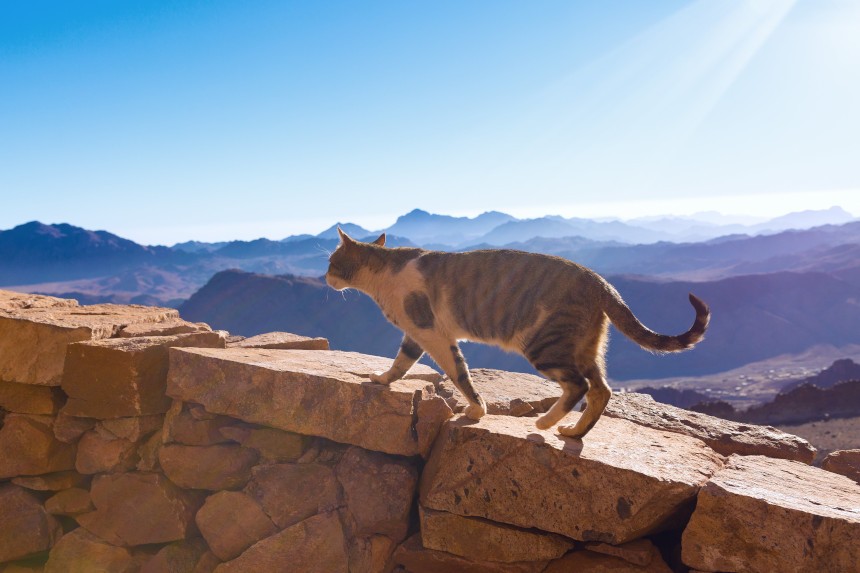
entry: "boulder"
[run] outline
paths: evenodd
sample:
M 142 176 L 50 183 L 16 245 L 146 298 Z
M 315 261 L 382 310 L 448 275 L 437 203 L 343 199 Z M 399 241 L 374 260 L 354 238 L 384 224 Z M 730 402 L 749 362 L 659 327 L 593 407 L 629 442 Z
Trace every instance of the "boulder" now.
M 225 339 L 215 332 L 200 333 L 158 337 L 119 338 L 69 344 L 62 381 L 62 388 L 69 397 L 64 409 L 69 415 L 104 419 L 161 414 L 169 409 L 171 401 L 165 394 L 168 364 L 168 347 L 224 347 Z
M 74 487 L 79 486 L 88 482 L 87 476 L 82 475 L 78 472 L 69 470 L 55 473 L 35 476 L 18 477 L 10 480 L 15 484 L 25 488 L 37 491 L 59 491 Z
M 19 414 L 7 414 L 0 430 L 0 479 L 30 475 L 39 475 L 74 469 L 76 452 L 75 446 L 58 441 L 53 435 L 53 418 L 46 416 L 38 416 Z
M 107 432 L 115 437 L 133 442 L 139 442 L 150 435 L 154 432 L 162 429 L 164 421 L 164 415 L 156 414 L 158 415 L 140 416 L 100 420 L 97 424 L 97 429 L 103 432 Z
M 81 488 L 74 487 L 59 492 L 45 501 L 45 508 L 47 512 L 53 515 L 77 516 L 95 510 L 89 491 Z
M 174 400 L 165 417 L 162 439 L 164 443 L 177 443 L 194 446 L 207 446 L 231 441 L 231 439 L 223 435 L 221 430 L 237 423 L 235 419 L 225 416 L 214 415 L 204 416 L 195 413 L 203 409 L 197 405 L 184 403 L 178 400 Z
M 236 444 L 204 446 L 190 446 L 175 444 L 161 446 L 158 454 L 159 462 L 164 473 L 172 482 L 185 489 L 222 490 L 239 489 L 247 483 L 251 475 L 251 468 L 257 463 L 258 455 L 255 451 Z
M 860 557 L 860 486 L 848 478 L 796 462 L 756 456 L 732 456 L 725 467 L 714 475 L 699 493 L 696 508 L 682 538 L 682 555 L 684 563 L 690 567 L 707 571 L 740 571 L 760 573 L 773 572 L 788 573 L 806 571 L 856 571 Z
M 400 542 L 406 537 L 409 526 L 409 519 L 418 481 L 418 471 L 414 464 L 407 460 L 376 452 L 372 452 L 358 447 L 351 447 L 345 453 L 336 467 L 336 476 L 342 488 L 348 514 L 352 519 L 353 535 L 363 535 L 384 534 L 396 542 Z
M 692 436 L 703 441 L 720 454 L 763 455 L 770 457 L 800 461 L 807 464 L 811 464 L 817 450 L 804 439 L 768 426 L 740 423 L 723 419 L 657 402 L 650 395 L 637 393 L 614 393 L 603 416 L 625 419 L 650 428 Z
M 348 573 L 348 558 L 345 538 L 339 518 L 336 513 L 326 513 L 311 517 L 292 526 L 253 545 L 237 558 L 222 564 L 215 568 L 215 573 L 244 573 L 254 571 L 279 571 L 287 569 L 304 573 Z
M 129 471 L 135 468 L 139 458 L 137 454 L 138 447 L 136 443 L 125 439 L 120 439 L 105 431 L 91 430 L 83 435 L 77 445 L 77 455 L 75 467 L 80 474 L 91 474 Z
M 82 528 L 78 528 L 62 537 L 50 552 L 44 571 L 46 573 L 137 573 L 139 566 L 139 561 L 135 559 L 128 549 L 108 544 L 103 540 Z
M 204 332 L 211 332 L 211 327 L 204 323 L 192 323 L 178 318 L 156 323 L 142 323 L 126 325 L 119 330 L 117 336 L 123 338 L 131 338 L 157 336 L 170 336 L 180 334 L 184 334 Z
M 279 528 L 285 528 L 317 514 L 332 511 L 341 505 L 340 489 L 333 470 L 328 466 L 318 463 L 305 463 L 303 464 L 274 464 L 255 467 L 252 471 L 252 478 L 245 490 L 261 505 L 265 512 Z
M 271 428 L 247 426 L 229 426 L 220 429 L 220 434 L 226 438 L 239 443 L 243 446 L 257 451 L 263 461 L 270 463 L 280 463 L 298 460 L 308 448 L 311 441 L 310 437 Z
M 0 313 L 0 380 L 20 383 L 51 386 L 60 386 L 67 347 L 70 343 L 103 339 L 115 336 L 122 326 L 143 322 L 157 322 L 178 317 L 178 311 L 171 309 L 130 305 L 101 304 L 88 306 L 57 306 L 7 310 Z
M 449 573 L 453 572 L 462 573 L 542 573 L 548 565 L 548 561 L 534 561 L 514 563 L 488 562 L 473 561 L 456 555 L 423 547 L 420 534 L 416 534 L 409 538 L 397 548 L 391 559 L 392 565 L 402 567 L 409 573 Z
M 61 408 L 54 421 L 53 426 L 54 436 L 61 442 L 70 444 L 79 440 L 83 434 L 95 427 L 97 420 L 90 418 L 77 417 L 70 415 L 66 412 L 65 408 Z
M 586 550 L 573 552 L 550 564 L 543 573 L 579 573 L 583 572 L 594 573 L 672 573 L 672 569 L 667 565 L 660 555 L 656 548 L 647 566 L 637 565 L 620 558 Z
M 140 568 L 140 573 L 193 573 L 196 566 L 207 550 L 206 545 L 200 538 L 170 543 L 161 549 Z
M 253 498 L 242 492 L 223 491 L 214 494 L 207 498 L 204 504 L 198 512 L 195 519 L 199 529 L 211 550 L 221 561 L 228 561 L 237 557 L 248 548 L 259 541 L 276 533 L 278 529 Z
M 7 484 L 0 484 L 0 563 L 16 560 L 50 549 L 63 534 L 59 523 L 54 517 L 47 513 L 37 497 L 30 492 L 18 486 Z
M 821 465 L 822 469 L 849 477 L 860 484 L 860 449 L 854 449 L 852 450 L 839 450 L 829 453 L 823 460 Z
M 488 415 L 476 422 L 463 417 L 448 422 L 443 428 L 421 478 L 421 502 L 423 507 L 466 516 L 480 517 L 502 523 L 553 532 L 578 540 L 620 544 L 676 525 L 688 516 L 699 489 L 724 461 L 701 441 L 685 436 L 641 427 L 622 419 L 602 417 L 584 440 L 560 437 L 552 431 L 536 430 L 533 419 Z M 571 423 L 579 414 L 571 413 Z
M 156 543 L 164 543 L 184 539 L 193 525 L 193 517 L 199 506 L 198 497 L 180 489 L 161 474 L 137 472 L 122 474 L 112 474 L 97 476 L 92 482 L 91 495 L 96 511 L 79 516 L 77 520 L 85 528 L 113 545 L 124 547 Z
M 453 554 L 470 560 L 509 563 L 528 561 L 549 561 L 561 557 L 574 546 L 574 541 L 558 535 L 533 530 L 528 530 L 479 518 L 465 517 L 446 512 L 420 508 L 420 515 L 422 544 L 426 548 Z
M 386 566 L 396 546 L 395 542 L 382 534 L 362 537 L 353 537 L 349 538 L 348 556 L 350 573 L 381 573 L 387 571 Z
M 490 414 L 521 416 L 535 415 L 546 411 L 561 396 L 561 390 L 558 384 L 541 377 L 529 374 L 482 368 L 469 369 L 474 386 L 485 400 Z M 439 384 L 437 392 L 445 398 L 451 408 L 456 412 L 462 412 L 468 403 L 446 376 Z
M 230 348 L 224 350 L 175 348 L 170 351 L 171 362 L 167 393 L 177 399 L 200 403 L 209 411 L 292 432 L 323 437 L 342 443 L 357 445 L 367 449 L 408 456 L 428 453 L 442 422 L 451 415 L 450 408 L 436 394 L 431 382 L 440 378 L 432 369 L 422 365 L 414 367 L 410 377 L 387 386 L 368 381 L 369 373 L 389 368 L 391 360 L 351 352 Z
M 272 332 L 245 338 L 229 345 L 233 347 L 248 348 L 277 349 L 320 350 L 329 350 L 329 341 L 325 338 L 318 337 L 314 338 L 299 335 L 285 332 Z
M 0 381 L 0 409 L 4 409 L 10 412 L 41 415 L 56 415 L 63 403 L 65 398 L 58 388 L 46 386 L 38 386 L 13 382 Z

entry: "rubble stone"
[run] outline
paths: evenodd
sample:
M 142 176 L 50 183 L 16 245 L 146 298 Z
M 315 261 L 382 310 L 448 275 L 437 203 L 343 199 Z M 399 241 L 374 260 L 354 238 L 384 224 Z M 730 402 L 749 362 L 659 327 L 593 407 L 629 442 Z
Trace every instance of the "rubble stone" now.
M 212 494 L 197 513 L 195 520 L 211 551 L 222 561 L 228 561 L 237 557 L 249 547 L 261 540 L 276 533 L 278 529 L 256 501 L 245 493 L 225 491 Z
M 332 511 L 341 505 L 339 486 L 332 469 L 325 465 L 317 463 L 304 464 L 275 464 L 255 467 L 252 471 L 252 478 L 245 491 L 258 501 L 265 512 L 279 528 L 285 528 L 317 514 Z
M 10 412 L 41 415 L 54 415 L 58 412 L 64 401 L 64 397 L 58 388 L 45 386 L 35 386 L 31 384 L 23 384 L 12 382 L 0 381 L 0 409 L 4 409 Z
M 313 338 L 285 332 L 271 332 L 246 338 L 230 345 L 234 347 L 245 348 L 280 349 L 321 350 L 329 350 L 329 341 L 325 338 Z
M 821 465 L 822 469 L 849 477 L 860 484 L 860 449 L 852 450 L 839 450 L 829 453 L 823 460 Z
M 36 496 L 21 487 L 8 484 L 0 484 L 0 563 L 16 560 L 50 549 L 62 535 L 62 530 L 58 521 L 46 511 Z
M 53 418 L 46 416 L 38 416 L 19 414 L 7 414 L 0 429 L 0 480 L 18 476 L 39 475 L 74 469 L 75 463 L 75 446 L 57 441 L 53 432 Z
M 161 446 L 158 454 L 160 466 L 170 480 L 185 489 L 222 490 L 239 489 L 249 481 L 252 466 L 256 465 L 258 454 L 253 450 L 236 445 L 190 446 L 175 444 Z
M 423 548 L 420 535 L 416 534 L 409 538 L 396 549 L 391 560 L 393 565 L 402 567 L 409 573 L 449 573 L 453 572 L 462 573 L 542 573 L 548 565 L 548 561 L 532 561 L 516 563 L 486 562 L 478 562 L 445 552 Z

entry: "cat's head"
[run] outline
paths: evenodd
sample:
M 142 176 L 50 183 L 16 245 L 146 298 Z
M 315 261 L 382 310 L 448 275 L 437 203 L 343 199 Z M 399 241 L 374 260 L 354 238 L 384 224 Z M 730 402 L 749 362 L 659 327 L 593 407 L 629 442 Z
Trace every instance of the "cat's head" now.
M 369 265 L 373 257 L 373 250 L 384 246 L 386 238 L 384 233 L 371 243 L 366 243 L 354 240 L 338 227 L 341 242 L 329 258 L 329 267 L 325 276 L 326 281 L 329 285 L 337 290 L 359 286 L 365 272 L 369 272 Z

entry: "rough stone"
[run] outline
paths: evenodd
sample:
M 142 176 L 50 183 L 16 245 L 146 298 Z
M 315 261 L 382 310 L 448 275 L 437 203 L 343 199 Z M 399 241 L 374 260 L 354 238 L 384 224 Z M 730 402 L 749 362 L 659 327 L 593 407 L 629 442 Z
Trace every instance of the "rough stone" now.
M 236 445 L 190 446 L 175 444 L 161 446 L 158 455 L 161 468 L 172 482 L 185 489 L 225 490 L 242 488 L 248 481 L 251 475 L 251 469 L 258 461 L 258 454 L 253 450 Z
M 204 332 L 211 332 L 211 327 L 204 323 L 194 323 L 179 319 L 172 319 L 157 323 L 141 323 L 128 325 L 121 328 L 117 334 L 118 337 L 125 338 L 147 337 L 154 336 L 170 336 L 180 334 L 184 334 Z
M 140 568 L 140 573 L 193 573 L 196 566 L 206 551 L 206 545 L 199 538 L 172 543 L 162 548 Z
M 615 393 L 609 402 L 603 416 L 625 419 L 650 428 L 692 436 L 703 441 L 720 454 L 761 455 L 776 458 L 795 460 L 808 464 L 812 463 L 816 450 L 806 440 L 768 426 L 740 423 L 723 419 L 657 402 L 649 395 L 637 393 Z
M 0 380 L 30 384 L 50 386 L 60 386 L 67 347 L 70 343 L 108 338 L 115 335 L 122 326 L 143 322 L 157 322 L 178 317 L 178 311 L 172 309 L 127 305 L 100 304 L 88 306 L 57 306 L 7 310 L 0 313 Z
M 108 432 L 117 438 L 128 440 L 132 442 L 139 442 L 157 430 L 161 430 L 164 422 L 164 415 L 155 415 L 108 419 L 99 421 L 97 425 L 98 428 Z
M 249 337 L 230 345 L 242 348 L 281 349 L 318 350 L 329 350 L 329 341 L 325 338 L 313 338 L 285 332 L 271 332 L 255 336 Z
M 177 443 L 195 446 L 208 446 L 232 441 L 223 435 L 221 430 L 237 423 L 235 419 L 225 416 L 214 415 L 203 417 L 193 413 L 199 410 L 193 407 L 196 405 L 183 403 L 182 401 L 174 400 L 165 417 L 163 428 L 163 443 Z
M 684 563 L 691 567 L 708 571 L 741 571 L 757 573 L 774 572 L 789 573 L 805 571 L 856 571 L 860 557 L 860 486 L 848 478 L 795 462 L 756 456 L 732 456 L 725 468 L 715 474 L 699 493 L 696 508 L 682 538 L 682 554 Z
M 95 572 L 106 573 L 135 573 L 137 569 L 137 562 L 128 549 L 111 545 L 82 528 L 78 528 L 62 537 L 52 549 L 45 567 L 45 573 L 91 573 Z
M 66 299 L 43 295 L 31 294 L 5 290 L 0 290 L 0 312 L 18 311 L 32 309 L 62 308 L 79 307 L 79 302 L 73 299 Z
M 64 443 L 73 443 L 80 439 L 83 434 L 95 427 L 97 420 L 90 418 L 78 417 L 69 415 L 62 407 L 55 419 L 53 426 L 53 431 L 56 439 Z
M 168 347 L 224 347 L 226 341 L 219 334 L 210 332 L 159 337 L 119 338 L 69 344 L 62 381 L 62 388 L 69 397 L 64 410 L 70 415 L 104 419 L 165 413 L 171 405 L 171 401 L 165 394 L 168 365 Z
M 349 541 L 348 553 L 349 557 L 349 573 L 381 573 L 387 571 L 386 566 L 396 547 L 396 543 L 385 535 L 374 535 L 366 537 L 352 537 Z
M 455 571 L 459 573 L 542 573 L 547 566 L 548 561 L 535 561 L 515 563 L 487 562 L 478 562 L 445 552 L 424 548 L 422 544 L 420 535 L 416 534 L 409 538 L 397 548 L 392 557 L 391 561 L 394 566 L 400 566 L 410 573 L 450 573 Z
M 96 511 L 79 516 L 77 520 L 85 528 L 112 544 L 119 546 L 132 546 L 156 543 L 164 543 L 184 539 L 193 525 L 193 517 L 199 505 L 198 497 L 180 489 L 161 474 L 136 472 L 132 473 L 97 476 L 93 481 L 91 495 Z
M 311 517 L 259 542 L 252 546 L 236 559 L 222 564 L 215 568 L 215 573 L 245 573 L 251 571 L 278 571 L 284 569 L 285 564 L 289 564 L 290 570 L 305 573 L 348 573 L 348 558 L 346 542 L 338 515 L 334 513 L 327 513 Z
M 398 543 L 406 538 L 409 526 L 409 519 L 418 481 L 418 472 L 416 467 L 408 461 L 377 452 L 372 452 L 356 447 L 351 447 L 345 453 L 336 468 L 336 476 L 342 487 L 348 512 L 354 522 L 354 534 L 360 535 L 384 534 Z
M 81 485 L 88 481 L 87 477 L 75 471 L 63 471 L 50 474 L 35 476 L 18 477 L 10 480 L 15 484 L 30 490 L 41 491 L 59 491 Z
M 47 512 L 53 515 L 77 516 L 95 510 L 89 491 L 81 488 L 74 487 L 59 492 L 45 501 L 45 508 Z
M 477 422 L 462 417 L 446 423 L 422 475 L 421 500 L 423 507 L 556 533 L 578 540 L 621 544 L 675 525 L 688 516 L 699 489 L 722 464 L 722 458 L 700 441 L 686 436 L 641 427 L 625 420 L 602 417 L 584 440 L 564 438 L 551 431 L 536 430 L 533 419 L 488 415 Z M 579 414 L 571 413 L 572 423 Z
M 259 541 L 276 533 L 278 529 L 256 501 L 245 493 L 238 492 L 222 491 L 210 496 L 198 512 L 195 519 L 198 527 L 212 552 L 222 561 L 228 561 L 237 557 L 248 548 Z
M 11 382 L 0 381 L 0 409 L 4 409 L 10 412 L 41 415 L 54 415 L 58 412 L 64 401 L 64 397 L 58 388 Z
M 298 460 L 306 451 L 311 441 L 310 437 L 271 428 L 254 427 L 229 426 L 220 429 L 221 436 L 239 443 L 243 446 L 257 451 L 263 461 L 270 463 L 280 463 Z
M 163 446 L 161 433 L 157 432 L 149 437 L 144 443 L 139 446 L 137 453 L 139 460 L 136 466 L 136 470 L 147 472 L 156 471 L 160 469 L 158 457 L 161 447 Z
M 646 566 L 650 564 L 655 555 L 659 555 L 659 551 L 649 539 L 638 539 L 627 543 L 619 545 L 613 545 L 602 543 L 589 543 L 586 547 L 590 551 L 612 556 L 617 557 L 635 565 Z
M 339 486 L 332 469 L 325 465 L 317 463 L 305 464 L 277 464 L 255 467 L 252 471 L 252 478 L 245 491 L 258 501 L 265 512 L 279 528 L 284 528 L 290 526 L 316 514 L 332 511 L 341 505 Z
M 402 455 L 426 455 L 443 421 L 451 416 L 451 411 L 427 380 L 438 380 L 439 375 L 426 366 L 418 365 L 408 379 L 387 386 L 369 382 L 369 373 L 389 368 L 391 360 L 351 352 L 230 348 L 225 350 L 193 349 L 172 349 L 168 393 L 175 398 L 200 403 L 209 411 L 228 415 L 250 422 L 308 435 L 320 436 L 342 443 L 357 445 L 367 449 Z
M 573 541 L 558 535 L 520 528 L 493 522 L 480 518 L 464 517 L 450 513 L 420 508 L 421 533 L 422 543 L 425 548 L 449 553 L 475 561 L 484 561 L 510 563 L 529 561 L 549 561 L 561 557 L 575 545 Z
M 62 535 L 61 526 L 55 518 L 46 512 L 39 500 L 33 494 L 18 486 L 0 483 L 0 563 L 20 559 L 50 549 Z
M 117 438 L 103 431 L 92 430 L 83 435 L 77 445 L 77 455 L 75 467 L 80 474 L 91 474 L 129 471 L 135 468 L 139 458 L 137 454 L 138 447 L 136 443 L 128 440 Z
M 208 551 L 203 554 L 193 570 L 192 573 L 213 573 L 215 569 L 221 562 L 211 551 Z
M 75 446 L 57 441 L 53 432 L 53 418 L 46 416 L 38 416 L 19 414 L 7 414 L 0 430 L 0 479 L 22 476 L 45 474 L 74 469 L 75 461 Z
M 583 572 L 594 573 L 672 573 L 672 569 L 668 566 L 656 550 L 648 565 L 642 566 L 634 564 L 620 558 L 586 550 L 573 552 L 550 564 L 543 573 L 579 573 Z
M 843 475 L 850 478 L 859 483 L 860 483 L 860 449 L 852 450 L 840 450 L 834 451 L 827 455 L 822 462 L 821 466 L 824 470 Z
M 488 413 L 513 416 L 524 416 L 545 412 L 561 396 L 561 390 L 558 384 L 535 375 L 482 368 L 469 369 L 473 383 L 487 403 Z M 446 376 L 439 384 L 437 392 L 445 398 L 452 410 L 459 413 L 465 409 L 467 402 Z

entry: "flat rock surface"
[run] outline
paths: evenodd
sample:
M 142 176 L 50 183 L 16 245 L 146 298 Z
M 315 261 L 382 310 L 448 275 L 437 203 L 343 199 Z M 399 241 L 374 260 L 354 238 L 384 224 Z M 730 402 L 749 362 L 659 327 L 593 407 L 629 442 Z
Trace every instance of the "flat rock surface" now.
M 145 322 L 155 323 L 178 318 L 178 311 L 174 309 L 129 305 L 100 304 L 87 306 L 62 306 L 27 308 L 0 311 L 0 380 L 12 382 L 50 386 L 60 386 L 67 345 L 74 342 L 103 339 L 116 336 L 120 329 L 127 325 Z
M 5 290 L 0 290 L 0 312 L 30 309 L 64 307 L 66 308 L 79 306 L 78 301 L 71 299 L 66 299 L 43 295 L 39 295 Z
M 486 400 L 489 414 L 521 416 L 544 412 L 561 396 L 561 390 L 558 384 L 535 375 L 482 368 L 473 368 L 470 372 L 475 388 Z M 439 385 L 438 393 L 443 396 L 455 412 L 462 412 L 467 403 L 448 377 L 444 377 Z
M 329 341 L 325 338 L 319 337 L 313 338 L 286 332 L 271 332 L 246 338 L 238 342 L 229 344 L 230 346 L 244 348 L 283 349 L 324 350 L 329 350 Z
M 602 417 L 584 440 L 565 439 L 550 431 L 536 430 L 533 419 L 489 415 L 476 422 L 460 417 L 445 424 L 423 473 L 420 489 L 422 505 L 426 508 L 485 518 L 497 522 L 558 533 L 579 540 L 620 544 L 663 529 L 686 517 L 699 489 L 724 461 L 701 441 L 682 435 L 641 427 L 625 420 Z M 579 414 L 571 413 L 568 418 L 574 421 Z
M 683 535 L 683 562 L 691 567 L 707 571 L 747 571 L 759 573 L 774 572 L 786 573 L 812 571 L 857 571 L 860 558 L 860 486 L 848 478 L 800 463 L 757 456 L 732 456 L 725 468 L 715 474 L 699 493 L 696 509 Z
M 371 382 L 368 377 L 371 372 L 388 369 L 392 360 L 351 352 L 228 348 L 223 350 L 207 349 L 171 349 L 168 394 L 177 399 L 202 404 L 207 411 L 306 435 L 313 435 L 382 452 L 404 455 L 427 454 L 443 421 L 451 416 L 451 410 L 435 392 L 432 382 L 438 381 L 439 375 L 427 366 L 415 366 L 408 378 L 387 386 Z
M 860 449 L 855 449 L 851 450 L 840 450 L 834 451 L 827 455 L 822 462 L 821 467 L 825 470 L 846 476 L 860 483 Z
M 125 338 L 156 336 L 169 336 L 179 334 L 184 334 L 202 332 L 209 332 L 213 329 L 204 323 L 193 323 L 177 318 L 167 320 L 162 322 L 150 323 L 146 322 L 142 323 L 128 325 L 121 328 L 118 333 L 118 337 Z
M 800 461 L 810 465 L 817 451 L 806 440 L 770 427 L 734 422 L 657 402 L 650 395 L 638 393 L 614 393 L 603 415 L 625 419 L 650 428 L 683 434 L 700 439 L 720 454 L 763 455 L 770 457 Z

